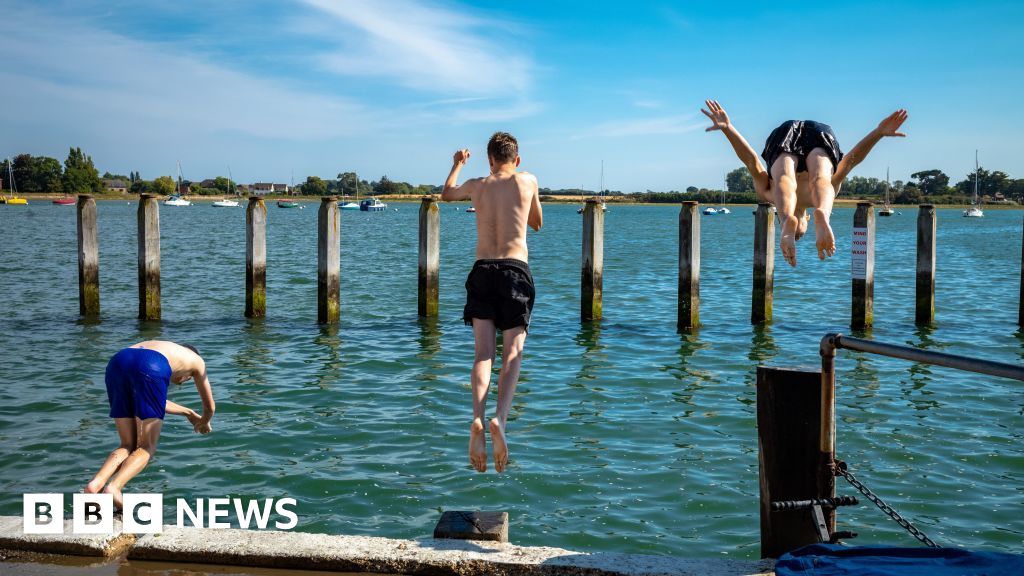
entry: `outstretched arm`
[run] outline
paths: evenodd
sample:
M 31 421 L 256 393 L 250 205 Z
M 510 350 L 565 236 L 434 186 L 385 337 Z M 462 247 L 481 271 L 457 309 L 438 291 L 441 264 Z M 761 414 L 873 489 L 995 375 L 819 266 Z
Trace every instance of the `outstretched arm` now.
M 198 423 L 194 423 L 194 428 L 196 432 L 203 434 L 209 433 L 212 429 L 210 423 L 214 415 L 216 407 L 212 391 L 212 387 L 209 381 L 204 361 L 200 360 L 200 362 L 193 374 L 193 378 L 203 406 L 203 411 L 200 419 Z
M 731 123 L 726 112 L 717 101 L 706 100 L 707 110 L 701 110 L 712 122 L 712 126 L 706 129 L 706 132 L 721 130 L 732 146 L 737 156 L 747 168 L 755 182 L 755 190 L 767 189 L 769 176 L 758 155 L 745 139 Z
M 467 149 L 457 150 L 453 157 L 453 165 L 446 181 L 442 192 L 441 199 L 445 201 L 450 201 L 471 199 L 472 186 L 468 182 L 461 186 L 457 184 L 459 172 L 470 157 L 470 151 Z
M 878 126 L 853 147 L 843 158 L 839 163 L 833 178 L 833 185 L 837 188 L 855 167 L 863 161 L 873 148 L 883 137 L 905 137 L 904 133 L 898 131 L 908 116 L 906 109 L 901 109 L 894 112 L 880 122 Z

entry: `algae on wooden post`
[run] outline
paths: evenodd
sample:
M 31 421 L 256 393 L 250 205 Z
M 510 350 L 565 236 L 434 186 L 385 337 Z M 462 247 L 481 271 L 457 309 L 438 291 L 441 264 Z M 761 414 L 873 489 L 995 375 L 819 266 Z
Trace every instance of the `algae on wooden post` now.
M 437 317 L 439 308 L 439 280 L 440 222 L 439 209 L 435 197 L 425 195 L 422 199 L 419 214 L 419 253 L 418 276 L 418 314 L 422 317 Z
M 770 323 L 772 319 L 773 303 L 773 291 L 775 228 L 775 209 L 770 203 L 760 203 L 755 213 L 754 251 L 751 320 L 752 324 L 763 324 Z
M 263 199 L 258 197 L 250 197 L 246 213 L 246 303 L 245 316 L 251 318 L 263 318 L 266 314 L 266 229 L 267 213 L 265 204 Z
M 602 316 L 603 272 L 603 229 L 604 211 L 603 204 L 596 199 L 588 199 L 586 203 L 583 216 L 582 262 L 581 279 L 581 321 L 601 320 Z
M 80 315 L 94 318 L 100 316 L 99 266 L 97 209 L 95 200 L 92 195 L 82 194 L 78 196 L 77 207 L 77 224 Z
M 851 328 L 855 330 L 867 330 L 873 326 L 873 299 L 875 236 L 875 215 L 871 202 L 858 202 L 854 218 L 851 251 L 852 301 L 851 318 Z
M 139 318 L 143 320 L 161 320 L 160 253 L 159 205 L 156 196 L 151 194 L 141 194 L 137 213 L 138 235 L 138 275 L 139 297 Z
M 935 305 L 934 301 L 935 293 L 936 247 L 935 237 L 936 227 L 936 215 L 933 204 L 921 204 L 919 208 L 917 223 L 917 255 L 916 278 L 916 300 L 915 321 L 916 325 L 929 325 L 935 322 Z
M 318 214 L 318 322 L 322 324 L 337 324 L 340 320 L 340 215 L 337 202 L 337 197 L 330 196 L 322 198 Z
M 677 313 L 677 329 L 684 332 L 698 328 L 700 324 L 699 319 L 700 298 L 699 291 L 700 269 L 700 218 L 698 201 L 684 201 L 682 205 L 679 216 L 679 252 L 678 273 L 679 279 Z

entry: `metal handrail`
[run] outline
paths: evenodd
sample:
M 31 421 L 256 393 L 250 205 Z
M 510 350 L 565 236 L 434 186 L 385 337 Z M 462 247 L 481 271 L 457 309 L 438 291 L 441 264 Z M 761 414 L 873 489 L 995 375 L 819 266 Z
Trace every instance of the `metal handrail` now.
M 1024 366 L 979 359 L 932 351 L 906 346 L 890 344 L 832 333 L 825 336 L 821 342 L 821 352 L 823 359 L 827 356 L 834 356 L 834 350 L 840 348 L 869 353 L 972 372 L 1024 381 Z

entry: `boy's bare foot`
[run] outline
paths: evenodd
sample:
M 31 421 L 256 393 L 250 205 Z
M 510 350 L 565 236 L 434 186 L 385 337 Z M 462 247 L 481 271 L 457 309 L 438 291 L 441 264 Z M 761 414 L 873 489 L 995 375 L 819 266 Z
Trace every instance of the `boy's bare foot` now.
M 799 220 L 794 214 L 788 217 L 781 217 L 783 221 L 782 224 L 780 244 L 780 251 L 787 262 L 794 267 L 796 266 L 796 258 L 795 235 L 798 228 Z
M 508 451 L 504 431 L 497 418 L 492 418 L 489 423 L 494 461 L 495 469 L 498 473 L 504 472 L 506 468 L 508 457 Z
M 84 493 L 89 494 L 94 494 L 98 493 L 103 489 L 103 485 L 95 480 L 88 483 L 84 489 Z
M 834 234 L 830 226 L 828 216 L 819 210 L 816 210 L 814 216 L 816 240 L 816 247 L 819 255 L 819 259 L 823 260 L 834 255 L 836 251 Z
M 809 214 L 805 213 L 798 219 L 798 225 L 797 230 L 795 236 L 795 240 L 798 241 L 805 235 L 808 228 Z
M 484 434 L 484 427 L 481 419 L 477 418 L 472 421 L 470 432 L 469 453 L 469 458 L 472 465 L 478 472 L 485 472 L 487 467 L 486 445 Z
M 113 497 L 113 501 L 115 510 L 122 510 L 123 504 L 122 491 L 108 484 L 102 491 L 105 494 L 111 494 Z

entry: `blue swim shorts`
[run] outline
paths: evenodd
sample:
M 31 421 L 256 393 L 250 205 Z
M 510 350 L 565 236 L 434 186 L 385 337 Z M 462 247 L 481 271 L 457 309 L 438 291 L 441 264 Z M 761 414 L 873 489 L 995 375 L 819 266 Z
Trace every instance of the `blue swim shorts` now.
M 172 370 L 166 357 L 159 352 L 142 348 L 124 348 L 114 355 L 107 365 L 105 378 L 111 418 L 136 417 L 140 419 L 158 418 L 164 419 L 167 396 Z

